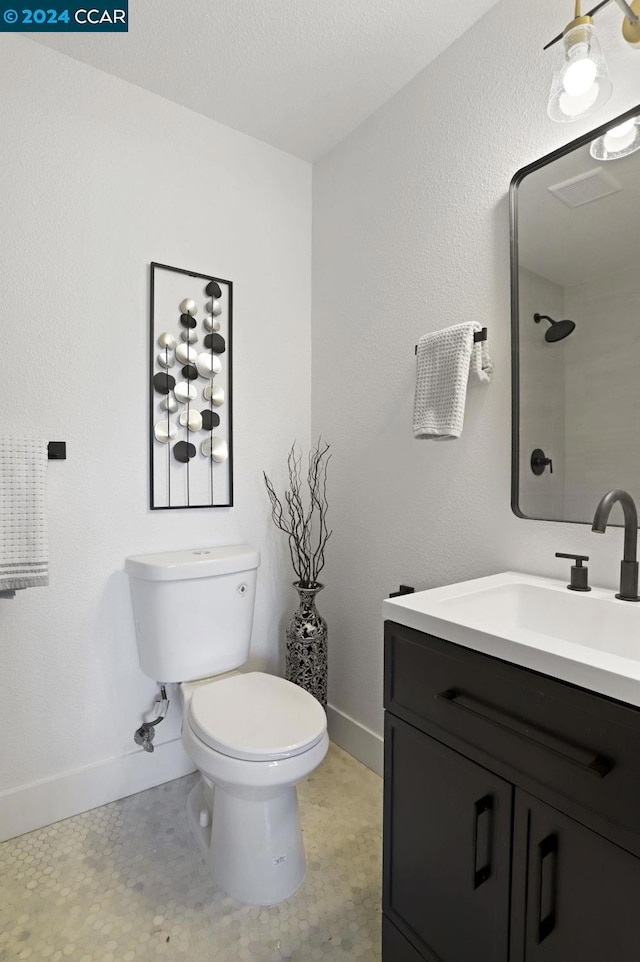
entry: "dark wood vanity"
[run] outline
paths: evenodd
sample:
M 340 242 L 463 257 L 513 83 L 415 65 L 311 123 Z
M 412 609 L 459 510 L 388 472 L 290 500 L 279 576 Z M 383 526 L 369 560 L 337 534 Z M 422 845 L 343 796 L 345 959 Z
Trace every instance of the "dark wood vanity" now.
M 640 709 L 389 621 L 385 623 L 385 741 L 383 962 L 637 962 L 640 957 Z

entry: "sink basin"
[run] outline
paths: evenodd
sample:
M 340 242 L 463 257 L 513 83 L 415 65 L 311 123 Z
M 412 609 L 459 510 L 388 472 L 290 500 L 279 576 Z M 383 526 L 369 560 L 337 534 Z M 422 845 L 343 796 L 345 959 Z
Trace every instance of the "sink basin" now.
M 382 609 L 385 618 L 461 645 L 635 705 L 640 707 L 640 606 L 616 599 L 613 590 L 595 588 L 589 593 L 570 592 L 564 582 L 512 572 L 501 574 L 385 600 Z

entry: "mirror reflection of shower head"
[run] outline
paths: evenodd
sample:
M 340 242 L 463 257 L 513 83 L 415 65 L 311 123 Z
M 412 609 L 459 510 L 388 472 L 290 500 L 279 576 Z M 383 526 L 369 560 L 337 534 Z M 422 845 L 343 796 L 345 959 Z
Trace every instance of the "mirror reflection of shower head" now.
M 545 320 L 549 322 L 550 326 L 545 333 L 545 340 L 548 342 L 553 342 L 561 340 L 565 338 L 571 334 L 575 328 L 575 322 L 570 320 L 554 321 L 550 316 L 534 313 L 534 322 L 539 324 L 541 320 Z

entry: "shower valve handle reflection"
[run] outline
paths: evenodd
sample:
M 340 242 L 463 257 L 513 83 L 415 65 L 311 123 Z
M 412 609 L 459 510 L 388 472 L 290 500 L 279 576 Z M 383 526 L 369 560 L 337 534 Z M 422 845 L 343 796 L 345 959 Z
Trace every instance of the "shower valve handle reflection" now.
M 543 450 L 538 448 L 532 452 L 530 462 L 531 469 L 534 474 L 538 476 L 542 475 L 546 467 L 549 466 L 549 473 L 553 475 L 553 463 L 551 458 L 546 456 Z

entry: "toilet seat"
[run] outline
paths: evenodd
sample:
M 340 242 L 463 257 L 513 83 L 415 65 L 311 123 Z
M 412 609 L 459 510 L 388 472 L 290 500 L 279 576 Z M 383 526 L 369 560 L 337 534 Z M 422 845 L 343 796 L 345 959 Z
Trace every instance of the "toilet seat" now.
M 326 731 L 326 716 L 322 707 L 312 695 L 290 682 L 278 677 L 259 672 L 233 676 L 201 685 L 194 691 L 189 703 L 188 722 L 194 734 L 211 749 L 233 758 L 252 761 L 263 761 L 283 759 L 302 754 L 320 742 Z

